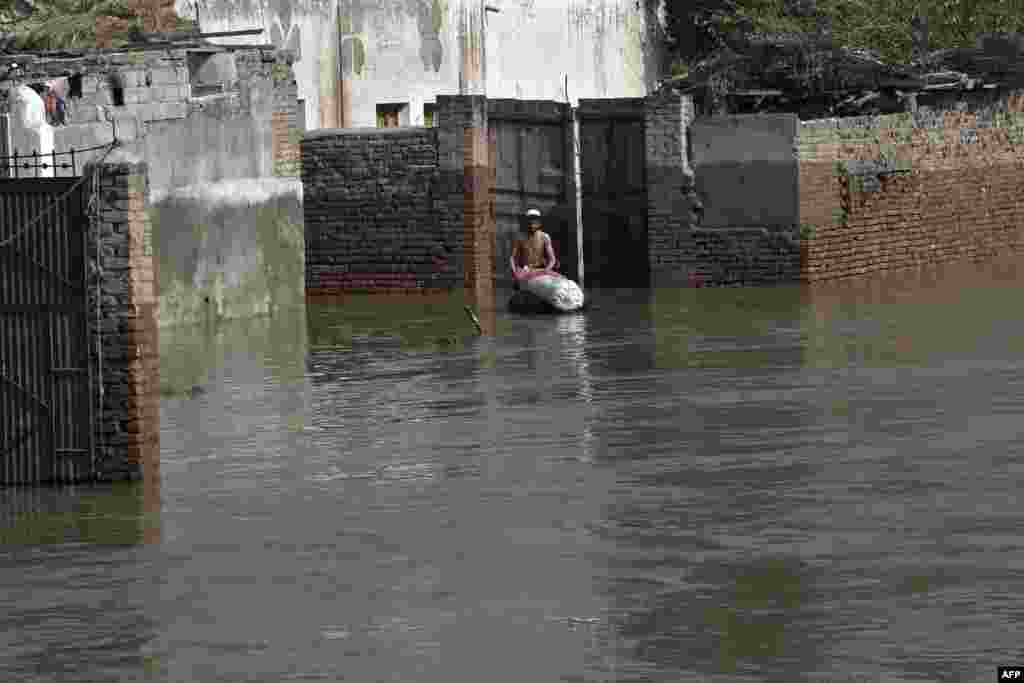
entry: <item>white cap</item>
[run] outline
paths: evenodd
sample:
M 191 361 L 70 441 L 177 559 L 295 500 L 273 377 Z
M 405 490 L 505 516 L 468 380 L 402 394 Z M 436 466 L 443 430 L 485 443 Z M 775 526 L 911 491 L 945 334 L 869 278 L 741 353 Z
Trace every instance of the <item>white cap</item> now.
M 534 208 L 530 208 L 532 209 L 527 210 L 526 215 L 528 217 L 540 217 L 541 215 L 540 211 Z

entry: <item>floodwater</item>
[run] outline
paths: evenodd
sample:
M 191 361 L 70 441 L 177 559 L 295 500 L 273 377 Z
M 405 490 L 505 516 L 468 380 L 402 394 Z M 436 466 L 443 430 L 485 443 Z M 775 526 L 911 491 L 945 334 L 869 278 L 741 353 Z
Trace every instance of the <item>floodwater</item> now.
M 999 664 L 1021 664 L 1024 647 L 1024 330 L 1017 261 L 821 287 L 593 292 L 590 311 L 570 317 L 483 316 L 487 334 L 478 338 L 460 303 L 366 302 L 202 329 L 174 330 L 162 338 L 162 471 L 159 481 L 110 487 L 0 491 L 0 681 L 415 681 L 419 682 L 990 681 Z

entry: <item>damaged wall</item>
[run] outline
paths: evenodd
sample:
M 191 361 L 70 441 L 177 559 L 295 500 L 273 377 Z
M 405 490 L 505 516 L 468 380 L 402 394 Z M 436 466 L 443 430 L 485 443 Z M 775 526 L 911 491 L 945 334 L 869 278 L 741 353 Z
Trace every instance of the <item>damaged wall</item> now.
M 805 230 L 813 235 L 804 245 L 804 279 L 815 281 L 969 258 L 979 259 L 1021 249 L 1024 218 L 1018 203 L 1024 187 L 1021 171 L 1024 153 L 1024 101 L 1018 93 L 1005 93 L 1000 97 L 958 104 L 959 111 L 941 111 L 926 106 L 911 114 L 802 122 L 799 135 L 801 220 Z
M 744 115 L 696 118 L 692 98 L 686 96 L 680 113 L 677 104 L 659 105 L 648 114 L 648 174 L 650 205 L 650 254 L 653 285 L 705 286 L 794 282 L 800 278 L 800 255 L 798 239 L 798 166 L 794 145 L 797 121 L 793 114 Z M 655 167 L 662 169 L 655 175 L 649 170 Z
M 304 101 L 306 129 L 376 125 L 377 104 L 404 105 L 403 124 L 424 125 L 424 107 L 440 95 L 485 93 L 492 98 L 565 100 L 567 85 L 569 98 L 644 97 L 661 73 L 662 49 L 657 39 L 658 12 L 633 0 L 496 0 L 486 3 L 501 12 L 484 12 L 483 4 L 451 0 L 335 0 L 319 2 L 314 0 L 214 0 L 200 5 L 200 22 L 204 32 L 262 28 L 266 31 L 260 39 L 297 52 L 298 97 Z M 189 0 L 178 0 L 178 14 L 190 17 L 195 13 Z M 251 36 L 213 39 L 222 44 L 254 42 Z
M 794 143 L 798 121 L 794 114 L 761 114 L 706 117 L 694 119 L 689 132 L 693 166 L 696 176 L 696 189 L 704 204 L 704 216 L 701 226 L 706 228 L 754 226 L 776 229 L 789 228 L 798 223 L 797 159 Z

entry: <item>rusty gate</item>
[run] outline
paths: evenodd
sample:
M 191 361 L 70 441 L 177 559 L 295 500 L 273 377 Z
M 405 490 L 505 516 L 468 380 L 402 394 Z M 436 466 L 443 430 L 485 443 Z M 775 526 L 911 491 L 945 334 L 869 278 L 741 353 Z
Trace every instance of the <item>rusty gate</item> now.
M 89 480 L 94 472 L 93 412 L 88 342 L 87 248 L 88 224 L 85 205 L 87 186 L 80 178 L 0 179 L 0 485 Z

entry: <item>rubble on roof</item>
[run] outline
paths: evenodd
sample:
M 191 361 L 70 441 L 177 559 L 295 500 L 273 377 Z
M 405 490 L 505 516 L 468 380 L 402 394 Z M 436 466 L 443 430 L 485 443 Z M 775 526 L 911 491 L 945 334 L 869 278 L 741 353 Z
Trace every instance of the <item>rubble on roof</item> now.
M 888 65 L 873 50 L 841 48 L 814 34 L 751 35 L 740 51 L 728 47 L 697 65 L 689 76 L 664 82 L 663 87 L 692 93 L 699 111 L 706 113 L 794 112 L 804 118 L 896 113 L 910 110 L 916 93 L 1024 87 L 1024 35 L 981 35 L 976 47 L 939 50 L 928 53 L 919 62 L 906 65 Z

